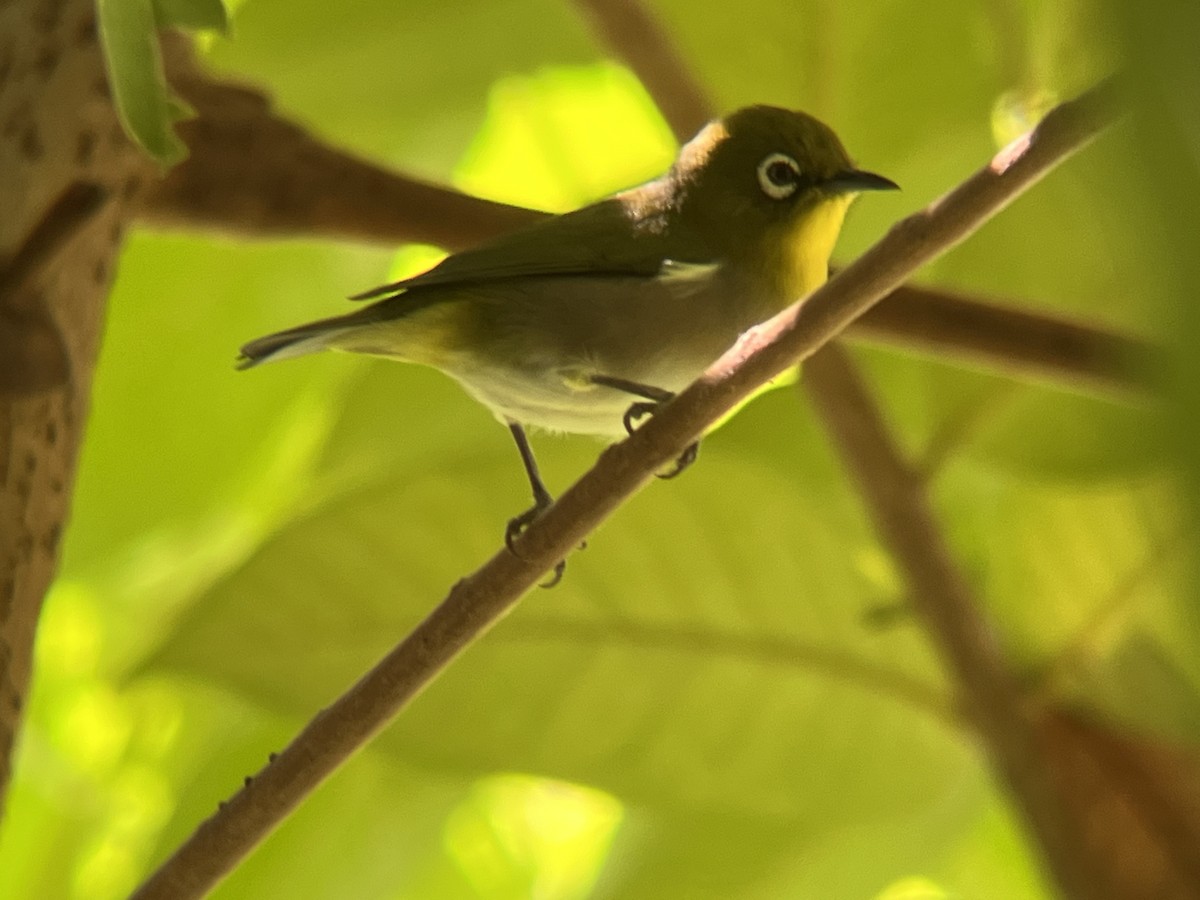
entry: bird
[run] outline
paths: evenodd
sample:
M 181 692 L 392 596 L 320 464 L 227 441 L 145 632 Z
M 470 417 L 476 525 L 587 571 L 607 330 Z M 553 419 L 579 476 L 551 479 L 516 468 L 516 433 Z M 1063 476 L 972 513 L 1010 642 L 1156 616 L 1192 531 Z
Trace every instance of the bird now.
M 449 375 L 511 430 L 533 494 L 533 506 L 509 521 L 504 537 L 510 550 L 517 536 L 553 503 L 527 438 L 527 428 L 619 439 L 695 379 L 746 331 L 802 298 L 827 280 L 830 258 L 851 201 L 861 192 L 898 189 L 892 180 L 855 166 L 834 131 L 812 115 L 777 107 L 756 104 L 710 122 L 681 148 L 673 165 L 660 177 L 565 214 L 550 217 L 447 257 L 427 271 L 353 296 L 351 300 L 375 301 L 362 309 L 263 336 L 241 347 L 241 369 L 330 348 L 431 366 Z M 679 459 L 672 476 L 696 459 L 695 443 Z M 560 561 L 551 584 L 563 576 Z

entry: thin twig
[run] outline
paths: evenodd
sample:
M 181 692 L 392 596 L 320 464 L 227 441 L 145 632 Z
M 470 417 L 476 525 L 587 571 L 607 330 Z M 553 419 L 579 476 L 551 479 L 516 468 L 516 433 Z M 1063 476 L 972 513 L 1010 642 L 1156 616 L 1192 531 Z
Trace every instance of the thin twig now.
M 626 440 L 604 450 L 596 464 L 516 540 L 516 554 L 502 548 L 484 566 L 455 585 L 443 602 L 351 689 L 313 719 L 295 740 L 207 821 L 143 885 L 134 897 L 179 900 L 203 896 L 301 801 L 418 695 L 455 657 L 513 608 L 518 599 L 621 505 L 716 421 L 762 384 L 813 353 L 924 264 L 967 237 L 1050 170 L 1096 136 L 1114 118 L 1116 102 L 1107 84 L 1053 110 L 1032 134 L 1026 144 L 997 159 L 927 209 L 897 224 L 878 244 L 805 300 L 751 332 L 699 379 Z
M 1052 698 L 1065 696 L 1068 692 L 1068 681 L 1084 679 L 1103 656 L 1103 637 L 1114 630 L 1114 623 L 1131 613 L 1142 590 L 1174 560 L 1193 550 L 1195 545 L 1196 529 L 1192 522 L 1186 521 L 1174 525 L 1171 531 L 1154 539 L 1140 563 L 1115 584 L 1111 592 L 1090 611 L 1086 619 L 1079 623 L 1068 642 L 1040 668 L 1036 675 L 1031 693 L 1046 705 Z
M 994 420 L 1023 393 L 1015 383 L 1004 383 L 984 396 L 973 398 L 971 402 L 950 410 L 942 416 L 927 439 L 920 460 L 913 463 L 926 484 L 932 484 L 957 454 L 982 432 L 987 423 Z

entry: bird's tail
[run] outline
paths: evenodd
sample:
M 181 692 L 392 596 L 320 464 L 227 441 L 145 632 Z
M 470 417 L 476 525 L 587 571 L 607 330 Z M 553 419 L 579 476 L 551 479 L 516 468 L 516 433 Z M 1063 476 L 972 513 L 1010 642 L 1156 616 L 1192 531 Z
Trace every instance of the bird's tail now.
M 331 347 L 362 352 L 379 353 L 379 342 L 373 341 L 370 350 L 354 339 L 355 334 L 370 333 L 373 326 L 409 319 L 412 315 L 429 307 L 443 305 L 445 299 L 435 291 L 425 291 L 418 297 L 410 297 L 407 293 L 380 301 L 366 308 L 343 315 L 320 320 L 264 336 L 248 343 L 240 349 L 238 368 L 245 369 L 267 362 L 291 358 Z M 433 333 L 417 329 L 408 331 L 408 341 L 420 345 L 437 339 L 438 324 L 432 323 Z M 404 349 L 407 344 L 400 334 L 391 334 L 392 350 Z M 394 355 L 414 361 L 421 361 L 421 357 L 398 353 Z
M 262 363 L 291 358 L 320 350 L 329 346 L 331 340 L 357 324 L 350 321 L 351 316 L 339 316 L 310 323 L 264 336 L 241 346 L 237 364 L 238 369 L 247 369 Z

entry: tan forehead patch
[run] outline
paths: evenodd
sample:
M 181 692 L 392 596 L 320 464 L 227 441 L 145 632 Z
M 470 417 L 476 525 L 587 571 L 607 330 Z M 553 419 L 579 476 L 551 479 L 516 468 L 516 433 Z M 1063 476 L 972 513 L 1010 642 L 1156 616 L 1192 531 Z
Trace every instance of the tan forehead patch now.
M 683 171 L 689 171 L 703 167 L 715 148 L 723 141 L 729 137 L 729 132 L 723 122 L 717 121 L 707 125 L 691 140 L 682 148 L 676 165 Z

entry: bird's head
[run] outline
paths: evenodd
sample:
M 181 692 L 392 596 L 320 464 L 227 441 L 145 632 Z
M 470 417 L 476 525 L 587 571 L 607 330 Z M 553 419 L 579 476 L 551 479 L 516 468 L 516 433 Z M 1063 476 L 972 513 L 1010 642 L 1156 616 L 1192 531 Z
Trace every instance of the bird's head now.
M 862 191 L 897 189 L 897 185 L 885 177 L 855 168 L 837 136 L 827 125 L 804 113 L 768 106 L 750 106 L 709 124 L 684 146 L 669 175 L 677 216 L 711 251 L 724 257 L 756 256 L 764 243 L 790 257 L 798 253 L 827 263 L 849 202 Z

